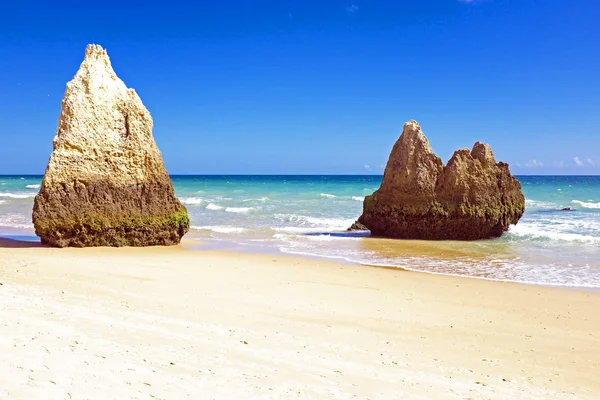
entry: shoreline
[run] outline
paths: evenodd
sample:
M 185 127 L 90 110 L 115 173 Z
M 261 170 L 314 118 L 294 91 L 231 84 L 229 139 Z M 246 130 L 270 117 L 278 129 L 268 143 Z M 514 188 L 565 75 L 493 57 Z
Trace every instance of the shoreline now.
M 45 247 L 7 247 L 5 241 L 0 242 L 0 303 L 4 319 L 0 323 L 0 372 L 0 395 L 16 399 L 47 397 L 129 398 L 136 397 L 178 398 L 200 394 L 209 398 L 425 398 L 448 399 L 481 398 L 498 399 L 515 398 L 594 399 L 600 388 L 594 372 L 600 367 L 600 350 L 597 345 L 600 322 L 594 316 L 600 305 L 600 293 L 586 291 L 418 273 L 392 268 L 375 268 L 283 255 L 252 254 L 218 250 L 197 251 L 183 247 L 57 249 Z
M 436 276 L 445 276 L 459 278 L 480 280 L 494 282 L 562 289 L 588 291 L 596 293 L 600 293 L 600 287 L 580 286 L 567 284 L 559 285 L 546 284 L 537 282 L 524 282 L 512 280 L 506 280 L 476 276 L 436 272 L 432 271 L 412 269 L 399 266 L 357 262 L 342 257 L 319 255 L 298 254 L 291 252 L 287 252 L 265 246 L 255 247 L 247 246 L 223 239 L 193 239 L 183 237 L 181 245 L 195 251 L 210 251 L 215 250 L 239 254 L 271 255 L 312 260 L 319 260 L 341 264 L 348 265 L 404 271 L 405 272 L 426 274 Z M 376 240 L 395 240 L 391 239 L 372 238 Z M 263 250 L 256 250 L 258 248 Z
M 600 287 L 583 286 L 568 284 L 549 284 L 538 282 L 507 280 L 462 274 L 457 274 L 414 269 L 391 265 L 380 265 L 372 263 L 354 261 L 343 257 L 286 252 L 276 248 L 267 246 L 251 246 L 239 243 L 232 240 L 209 238 L 193 238 L 189 237 L 182 238 L 180 246 L 193 251 L 222 251 L 231 253 L 268 256 L 272 255 L 311 260 L 319 260 L 341 264 L 403 271 L 438 276 L 445 276 L 494 282 L 572 290 L 579 290 L 600 293 Z M 24 235 L 0 235 L 0 249 L 2 246 L 2 242 L 11 241 L 18 247 L 18 243 L 39 243 L 39 239 L 30 229 L 15 228 L 16 231 L 22 231 Z M 166 249 L 179 246 L 150 246 L 144 248 L 161 248 Z M 395 239 L 375 238 L 368 238 L 369 240 L 386 241 Z

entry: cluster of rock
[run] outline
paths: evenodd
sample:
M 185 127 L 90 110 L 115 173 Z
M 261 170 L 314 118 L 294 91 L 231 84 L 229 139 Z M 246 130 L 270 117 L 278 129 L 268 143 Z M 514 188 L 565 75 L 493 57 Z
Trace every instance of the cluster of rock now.
M 512 176 L 506 163 L 496 163 L 492 150 L 488 145 L 477 142 L 471 151 L 465 149 L 456 151 L 445 167 L 432 150 L 427 139 L 416 121 L 409 121 L 404 126 L 403 133 L 392 149 L 380 188 L 364 200 L 363 213 L 357 222 L 370 230 L 373 235 L 392 238 L 438 240 L 471 240 L 498 237 L 512 224 L 516 224 L 524 213 L 525 202 L 520 183 Z
M 186 209 L 175 196 L 172 184 L 152 135 L 153 122 L 151 116 L 134 90 L 128 88 L 115 74 L 106 51 L 98 45 L 88 45 L 85 58 L 74 78 L 67 85 L 52 152 L 39 193 L 34 201 L 33 218 L 36 233 L 44 243 L 54 246 L 140 246 L 177 244 L 190 227 Z

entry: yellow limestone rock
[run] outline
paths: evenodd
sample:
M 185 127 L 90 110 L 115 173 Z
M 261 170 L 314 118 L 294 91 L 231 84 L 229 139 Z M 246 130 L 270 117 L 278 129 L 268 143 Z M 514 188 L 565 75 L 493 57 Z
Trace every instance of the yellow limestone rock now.
M 67 85 L 52 152 L 39 193 L 34 201 L 33 218 L 36 233 L 44 243 L 57 247 L 170 245 L 179 243 L 181 238 L 189 229 L 189 220 L 186 209 L 175 196 L 172 184 L 152 135 L 153 122 L 150 114 L 135 91 L 128 88 L 115 74 L 106 51 L 99 45 L 87 45 L 84 60 L 75 76 Z

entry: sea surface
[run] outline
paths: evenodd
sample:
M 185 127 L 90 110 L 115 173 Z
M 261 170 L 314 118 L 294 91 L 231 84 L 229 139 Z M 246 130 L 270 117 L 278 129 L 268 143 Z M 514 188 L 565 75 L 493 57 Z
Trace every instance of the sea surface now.
M 600 288 L 600 176 L 519 176 L 526 199 L 526 213 L 520 222 L 499 239 L 470 242 L 441 241 L 437 242 L 388 240 L 369 238 L 366 233 L 349 233 L 345 231 L 361 213 L 363 197 L 379 188 L 382 176 L 172 176 L 176 194 L 188 208 L 192 226 L 187 238 L 237 246 L 250 251 L 261 252 L 279 251 L 283 253 L 337 259 L 368 265 L 389 266 L 424 272 L 549 285 Z M 0 176 L 0 236 L 35 240 L 31 218 L 33 199 L 39 189 L 42 176 Z M 560 211 L 569 206 L 575 211 Z

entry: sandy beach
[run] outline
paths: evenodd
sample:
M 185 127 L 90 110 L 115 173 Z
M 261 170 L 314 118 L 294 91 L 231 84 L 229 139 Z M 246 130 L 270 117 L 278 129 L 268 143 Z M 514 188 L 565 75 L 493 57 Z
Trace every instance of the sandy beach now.
M 600 399 L 600 346 L 598 346 L 600 293 L 442 276 L 281 256 L 181 248 L 113 248 L 55 249 L 3 239 L 0 251 L 0 354 L 0 398 L 7 399 L 353 399 Z

